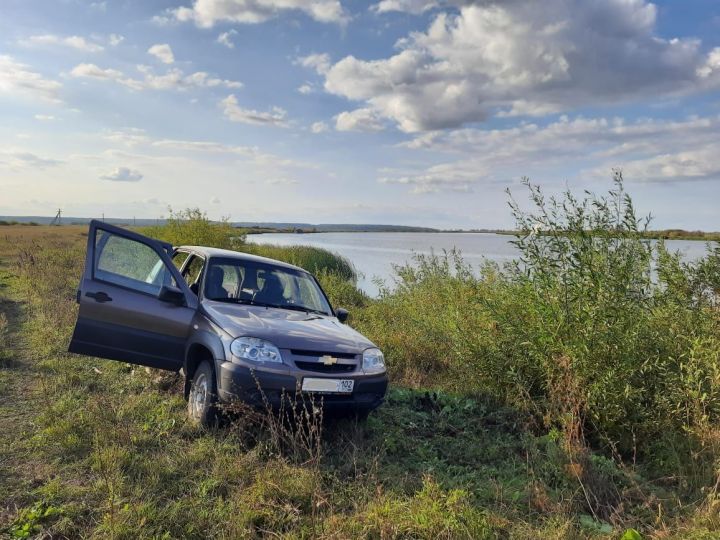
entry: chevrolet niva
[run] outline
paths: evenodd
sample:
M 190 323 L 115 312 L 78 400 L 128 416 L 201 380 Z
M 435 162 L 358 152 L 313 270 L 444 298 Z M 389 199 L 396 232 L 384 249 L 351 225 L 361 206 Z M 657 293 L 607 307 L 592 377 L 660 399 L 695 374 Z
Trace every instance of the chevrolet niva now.
M 95 220 L 90 223 L 84 272 L 77 294 L 79 313 L 69 348 L 70 352 L 184 373 L 189 417 L 195 422 L 206 426 L 215 422 L 219 402 L 239 400 L 248 404 L 279 406 L 286 393 L 319 396 L 325 410 L 351 412 L 363 416 L 383 403 L 388 383 L 383 354 L 372 342 L 345 324 L 349 312 L 333 308 L 315 277 L 301 268 L 274 260 L 228 250 L 193 246 L 173 248 L 170 244 Z

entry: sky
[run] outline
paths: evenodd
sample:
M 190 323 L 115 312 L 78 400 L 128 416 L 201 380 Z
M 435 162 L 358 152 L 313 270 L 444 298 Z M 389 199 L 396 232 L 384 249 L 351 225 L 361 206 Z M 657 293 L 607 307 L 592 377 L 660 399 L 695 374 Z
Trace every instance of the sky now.
M 620 168 L 640 213 L 654 215 L 653 228 L 720 229 L 720 1 L 570 0 L 117 0 L 2 0 L 0 7 L 0 215 L 53 215 L 61 207 L 65 215 L 155 218 L 186 207 L 199 207 L 213 218 L 228 217 L 234 221 L 403 224 L 447 228 L 511 228 L 507 189 L 522 201 L 524 175 L 552 194 L 563 190 L 604 192 L 611 188 L 612 169 Z

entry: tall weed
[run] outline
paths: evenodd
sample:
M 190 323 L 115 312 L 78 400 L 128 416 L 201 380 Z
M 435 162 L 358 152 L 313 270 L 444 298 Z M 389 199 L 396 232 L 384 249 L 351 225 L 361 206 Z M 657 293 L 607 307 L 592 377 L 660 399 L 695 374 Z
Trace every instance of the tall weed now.
M 174 246 L 185 245 L 210 246 L 225 249 L 238 250 L 245 244 L 245 236 L 242 231 L 232 226 L 228 218 L 217 221 L 211 221 L 203 211 L 198 208 L 189 208 L 178 211 L 169 210 L 169 214 L 164 225 L 141 228 L 141 233 L 168 242 Z

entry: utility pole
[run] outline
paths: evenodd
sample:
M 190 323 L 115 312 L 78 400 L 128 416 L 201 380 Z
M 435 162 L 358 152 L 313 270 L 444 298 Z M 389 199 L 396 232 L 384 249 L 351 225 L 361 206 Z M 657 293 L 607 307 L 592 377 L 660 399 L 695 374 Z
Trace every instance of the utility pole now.
M 58 209 L 58 210 L 55 216 L 51 222 L 50 225 L 57 225 L 57 226 L 61 225 L 61 209 Z

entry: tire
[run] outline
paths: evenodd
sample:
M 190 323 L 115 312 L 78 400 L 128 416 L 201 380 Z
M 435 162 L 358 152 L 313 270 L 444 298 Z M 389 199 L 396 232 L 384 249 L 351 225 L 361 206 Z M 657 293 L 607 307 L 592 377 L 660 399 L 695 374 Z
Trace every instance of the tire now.
M 202 427 L 214 427 L 217 423 L 217 392 L 215 376 L 213 367 L 209 361 L 203 360 L 197 367 L 194 373 L 193 378 L 190 384 L 190 389 L 188 399 L 188 416 L 191 422 Z

